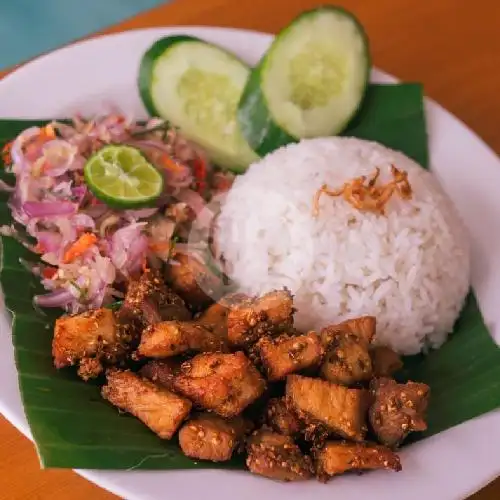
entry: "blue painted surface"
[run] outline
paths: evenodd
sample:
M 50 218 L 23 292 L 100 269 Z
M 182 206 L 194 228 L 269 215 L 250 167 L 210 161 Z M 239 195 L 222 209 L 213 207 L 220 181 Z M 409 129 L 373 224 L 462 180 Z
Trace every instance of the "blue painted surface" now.
M 135 15 L 140 12 L 154 7 L 162 3 L 169 3 L 164 0 L 0 0 L 0 70 L 31 58 L 45 52 Z

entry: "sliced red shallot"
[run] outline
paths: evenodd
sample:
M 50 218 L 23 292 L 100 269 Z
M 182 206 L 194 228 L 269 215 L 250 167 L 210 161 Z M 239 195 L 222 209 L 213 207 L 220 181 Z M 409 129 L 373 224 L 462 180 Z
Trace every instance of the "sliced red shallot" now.
M 66 201 L 46 202 L 27 201 L 22 206 L 22 210 L 30 217 L 42 218 L 43 217 L 55 217 L 74 214 L 76 212 L 76 208 L 75 204 Z
M 64 307 L 74 300 L 75 298 L 69 290 L 65 289 L 59 289 L 47 294 L 34 296 L 34 300 L 35 304 L 41 307 L 51 308 L 56 307 Z

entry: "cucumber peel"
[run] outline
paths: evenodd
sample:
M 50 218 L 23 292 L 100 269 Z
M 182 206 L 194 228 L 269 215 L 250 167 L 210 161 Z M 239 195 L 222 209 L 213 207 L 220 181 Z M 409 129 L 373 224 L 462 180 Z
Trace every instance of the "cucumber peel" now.
M 278 34 L 268 51 L 250 75 L 239 103 L 238 119 L 242 133 L 252 148 L 262 156 L 286 144 L 303 138 L 334 135 L 345 129 L 361 104 L 368 82 L 371 63 L 367 37 L 361 25 L 353 15 L 342 8 L 326 6 L 303 13 Z
M 214 162 L 220 166 L 238 172 L 244 171 L 258 157 L 245 140 L 240 130 L 237 118 L 237 106 L 250 71 L 246 65 L 233 55 L 218 47 L 191 36 L 180 35 L 163 38 L 154 43 L 144 55 L 141 62 L 138 81 L 139 89 L 142 100 L 149 113 L 154 116 L 160 116 L 179 128 L 184 136 L 203 147 Z

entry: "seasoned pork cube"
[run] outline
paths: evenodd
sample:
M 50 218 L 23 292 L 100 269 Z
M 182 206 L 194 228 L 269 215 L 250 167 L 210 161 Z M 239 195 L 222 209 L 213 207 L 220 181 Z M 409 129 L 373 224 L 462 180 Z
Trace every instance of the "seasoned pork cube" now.
M 208 329 L 222 339 L 227 339 L 227 317 L 230 309 L 225 305 L 221 303 L 215 303 L 207 308 L 197 319 L 196 323 Z
M 140 369 L 139 373 L 141 376 L 150 380 L 156 384 L 171 390 L 173 389 L 173 381 L 180 371 L 180 369 L 182 362 L 175 358 L 169 358 L 164 360 L 154 360 L 147 363 Z
M 373 369 L 373 373 L 374 377 L 389 377 L 400 370 L 403 366 L 403 362 L 398 354 L 388 347 L 384 346 L 376 346 L 371 348 L 370 353 Z
M 192 317 L 186 308 L 184 300 L 177 294 L 167 287 L 160 273 L 154 270 L 146 270 L 139 279 L 130 281 L 122 308 L 122 310 L 127 310 L 138 316 L 143 316 L 147 324 L 151 324 L 159 321 L 175 319 L 180 320 L 187 320 Z
M 222 285 L 221 279 L 217 276 L 203 263 L 198 260 L 183 253 L 176 253 L 172 263 L 168 265 L 166 275 L 167 280 L 175 291 L 189 304 L 195 309 L 201 309 L 210 303 L 213 297 L 217 295 Z
M 318 423 L 322 425 L 330 432 L 355 441 L 362 441 L 366 432 L 365 420 L 368 402 L 368 392 L 360 389 L 351 389 L 327 381 L 296 375 L 291 375 L 287 377 L 286 391 L 287 405 L 297 413 L 299 417 L 307 423 Z
M 345 333 L 349 333 L 353 334 L 371 344 L 376 332 L 376 318 L 373 316 L 364 316 L 356 318 L 347 320 L 335 326 L 336 329 Z
M 148 326 L 162 321 L 173 320 L 186 321 L 191 319 L 191 314 L 187 309 L 183 300 L 175 293 L 166 286 L 162 277 L 158 272 L 151 270 L 146 270 L 138 280 L 130 280 L 124 302 L 117 315 L 122 335 L 130 342 L 139 337 L 142 330 Z
M 382 378 L 371 381 L 370 388 L 374 401 L 369 411 L 369 420 L 378 440 L 385 445 L 392 448 L 399 446 L 411 431 L 425 431 L 427 427 L 425 416 L 429 400 L 430 388 L 426 384 L 411 382 L 400 384 L 389 378 Z
M 266 424 L 277 432 L 284 435 L 291 436 L 296 436 L 302 429 L 302 424 L 296 415 L 288 408 L 284 399 L 282 398 L 272 398 L 267 405 L 265 413 L 265 420 Z
M 178 355 L 187 351 L 216 352 L 221 351 L 228 352 L 227 343 L 220 337 L 204 327 L 193 322 L 166 321 L 151 325 L 143 331 L 137 353 L 140 356 L 155 358 L 164 358 Z
M 101 395 L 115 406 L 122 410 L 130 413 L 140 420 L 162 439 L 171 439 L 174 434 L 188 415 L 192 405 L 190 401 L 150 382 L 129 371 L 112 370 L 107 372 L 107 384 L 101 388 Z
M 326 351 L 325 360 L 321 367 L 321 376 L 329 381 L 348 386 L 361 382 L 368 381 L 372 376 L 372 364 L 369 349 L 369 344 L 363 337 L 351 332 L 346 328 L 341 328 L 341 324 L 323 329 L 321 333 L 321 337 L 322 343 Z
M 264 392 L 266 384 L 258 371 L 241 351 L 233 354 L 211 353 L 200 354 L 182 364 L 180 374 L 175 378 L 173 383 L 176 391 L 182 394 L 204 409 L 211 410 L 224 417 L 229 418 L 238 415 Z
M 367 381 L 372 377 L 372 362 L 369 351 L 370 343 L 375 335 L 376 321 L 371 315 L 348 320 L 336 325 L 329 326 L 321 331 L 321 339 L 326 352 L 325 360 L 321 368 L 322 377 L 332 382 L 348 386 Z
M 117 343 L 117 328 L 114 313 L 109 309 L 103 308 L 71 316 L 62 316 L 56 320 L 52 345 L 52 352 L 55 368 L 61 368 L 73 365 L 83 358 L 98 357 L 104 351 L 111 351 Z
M 288 290 L 272 291 L 259 298 L 255 298 L 244 300 L 231 306 L 227 321 L 228 329 L 228 336 L 231 343 L 238 346 L 247 346 L 253 344 L 260 338 L 266 335 L 271 335 L 278 334 L 289 329 L 293 326 L 293 299 L 291 294 Z
M 251 472 L 268 478 L 284 481 L 293 481 L 306 480 L 312 477 L 312 463 L 309 457 L 303 454 L 291 437 L 275 433 L 265 430 L 260 430 L 253 434 L 249 440 L 247 445 L 248 453 L 246 464 Z
M 251 297 L 244 293 L 240 292 L 233 292 L 221 297 L 221 298 L 219 302 L 224 306 L 229 308 L 243 302 L 244 301 L 249 300 Z
M 320 449 L 315 454 L 317 474 L 320 480 L 325 481 L 330 477 L 338 475 L 350 471 L 377 469 L 386 469 L 396 471 L 402 470 L 399 457 L 386 447 L 375 444 L 369 444 L 329 441 Z
M 250 425 L 242 417 L 238 416 L 231 419 L 224 419 L 216 415 L 208 413 L 204 413 L 193 418 L 186 422 L 179 433 L 179 443 L 182 450 L 185 455 L 194 459 L 207 460 L 218 462 L 227 461 L 231 459 L 233 453 L 244 437 L 245 433 L 250 430 Z
M 264 337 L 258 341 L 257 346 L 260 358 L 267 374 L 267 378 L 271 381 L 284 380 L 287 375 L 310 368 L 319 366 L 324 352 L 318 335 L 313 331 L 307 334 L 295 336 L 284 334 L 274 339 L 270 337 Z
M 101 357 L 91 357 L 87 358 L 80 359 L 79 366 L 77 372 L 78 376 L 85 381 L 89 381 L 87 380 L 98 377 L 104 370 L 104 368 Z

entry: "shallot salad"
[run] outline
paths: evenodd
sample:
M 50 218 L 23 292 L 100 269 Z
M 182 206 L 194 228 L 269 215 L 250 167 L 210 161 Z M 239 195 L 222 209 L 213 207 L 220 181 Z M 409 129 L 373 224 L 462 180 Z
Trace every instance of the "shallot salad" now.
M 45 126 L 27 128 L 3 149 L 3 157 L 7 170 L 15 176 L 15 186 L 3 185 L 3 189 L 11 191 L 10 206 L 14 222 L 11 226 L 1 228 L 2 234 L 14 237 L 41 257 L 29 267 L 39 277 L 47 293 L 35 297 L 35 303 L 42 307 L 61 307 L 72 314 L 109 304 L 123 297 L 124 284 L 146 266 L 157 266 L 173 257 L 175 253 L 193 251 L 187 243 L 190 223 L 207 207 L 207 203 L 214 195 L 230 188 L 233 178 L 230 173 L 219 171 L 209 164 L 203 150 L 191 143 L 167 123 L 156 118 L 141 124 L 118 113 L 89 119 L 77 116 L 70 122 L 52 122 Z M 95 198 L 85 183 L 83 171 L 87 158 L 107 144 L 126 144 L 140 149 L 146 157 L 164 175 L 164 189 L 155 206 L 136 210 L 115 210 Z

